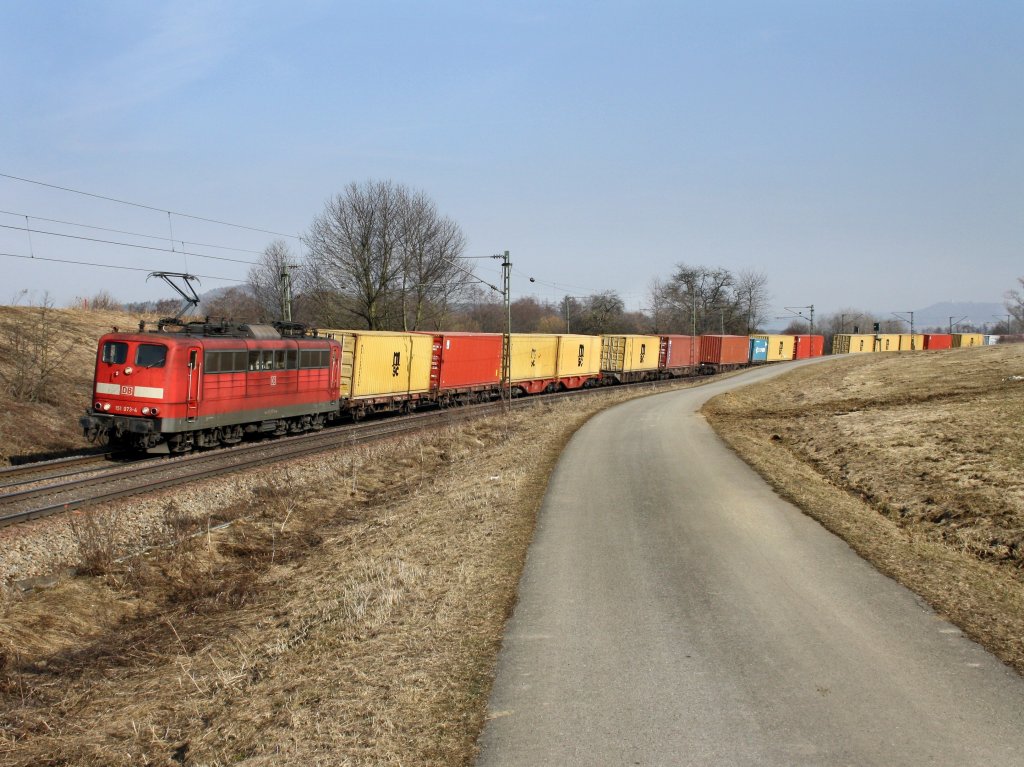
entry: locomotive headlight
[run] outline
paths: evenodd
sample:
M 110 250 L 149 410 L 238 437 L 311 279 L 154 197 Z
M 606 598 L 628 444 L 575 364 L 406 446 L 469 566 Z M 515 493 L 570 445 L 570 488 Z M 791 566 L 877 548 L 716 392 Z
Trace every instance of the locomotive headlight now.
M 94 403 L 94 409 L 97 410 L 101 410 L 102 408 L 102 403 L 101 403 L 97 401 L 97 402 Z
M 150 413 L 150 409 L 148 406 L 144 406 L 141 411 L 143 415 L 149 415 Z
M 158 408 L 154 407 L 150 409 L 150 414 L 154 416 L 158 415 Z
M 112 406 L 108 403 L 105 404 L 104 403 L 102 409 L 105 411 L 109 411 L 111 407 Z

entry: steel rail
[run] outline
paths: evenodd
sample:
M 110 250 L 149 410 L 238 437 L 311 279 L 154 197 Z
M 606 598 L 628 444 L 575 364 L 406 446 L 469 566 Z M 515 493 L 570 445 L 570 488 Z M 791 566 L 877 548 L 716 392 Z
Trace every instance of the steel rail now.
M 52 497 L 63 494 L 70 496 L 49 504 L 0 515 L 0 528 L 121 498 L 156 491 L 202 479 L 293 459 L 329 450 L 417 432 L 503 412 L 503 402 L 498 400 L 487 403 L 445 408 L 379 421 L 357 423 L 307 434 L 280 438 L 272 441 L 244 444 L 207 452 L 194 452 L 169 461 L 165 458 L 149 460 L 140 465 L 113 468 L 91 477 L 42 486 L 0 496 L 0 507 L 8 507 L 42 496 Z M 529 407 L 582 394 L 611 393 L 621 387 L 615 386 L 552 393 L 544 396 L 515 398 L 512 403 L 515 408 Z M 654 390 L 693 378 L 671 378 L 625 385 L 632 387 L 648 387 Z M 91 493 L 79 493 L 97 485 L 107 486 L 119 482 L 127 482 L 128 486 Z M 160 478 L 161 472 L 172 476 Z

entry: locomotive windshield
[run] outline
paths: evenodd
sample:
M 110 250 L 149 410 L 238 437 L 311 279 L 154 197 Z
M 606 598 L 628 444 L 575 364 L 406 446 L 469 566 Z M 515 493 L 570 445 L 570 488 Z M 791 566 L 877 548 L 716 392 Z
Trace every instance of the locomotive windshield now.
M 101 358 L 103 362 L 111 364 L 122 364 L 127 360 L 128 344 L 124 342 L 106 342 L 103 346 L 102 354 Z
M 162 345 L 148 344 L 140 344 L 137 349 L 136 354 L 135 364 L 140 367 L 149 368 L 163 367 L 166 361 L 167 347 Z

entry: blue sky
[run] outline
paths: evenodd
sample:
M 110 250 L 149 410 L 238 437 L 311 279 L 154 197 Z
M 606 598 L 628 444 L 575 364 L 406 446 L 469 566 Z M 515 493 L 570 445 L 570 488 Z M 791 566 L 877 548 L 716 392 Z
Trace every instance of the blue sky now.
M 516 269 L 513 293 L 551 299 L 616 288 L 631 309 L 643 305 L 652 278 L 669 276 L 677 262 L 765 271 L 777 306 L 814 304 L 820 313 L 851 306 L 883 311 L 917 309 L 938 301 L 999 301 L 1024 273 L 1024 2 L 483 2 L 263 3 L 201 2 L 0 3 L 0 83 L 7 98 L 0 126 L 0 173 L 151 205 L 159 211 L 137 209 L 0 177 L 0 224 L 72 233 L 104 239 L 127 238 L 38 221 L 51 218 L 242 249 L 202 251 L 247 260 L 273 237 L 165 214 L 168 210 L 298 235 L 347 182 L 387 178 L 425 191 L 464 229 L 472 256 L 509 250 Z M 59 304 L 106 289 L 121 300 L 164 296 L 166 289 L 136 272 L 1 257 L 0 302 L 8 303 L 21 290 L 51 293 Z M 229 284 L 211 277 L 245 279 L 245 264 L 140 250 L 0 228 L 0 252 L 200 273 L 204 289 Z

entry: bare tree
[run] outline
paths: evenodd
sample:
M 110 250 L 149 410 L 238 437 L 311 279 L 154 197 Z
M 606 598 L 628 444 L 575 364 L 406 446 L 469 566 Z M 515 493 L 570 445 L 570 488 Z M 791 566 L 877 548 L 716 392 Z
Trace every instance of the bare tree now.
M 406 195 L 401 216 L 399 246 L 402 256 L 401 286 L 400 290 L 401 302 L 402 330 L 416 330 L 423 326 L 429 315 L 435 328 L 441 327 L 451 301 L 465 292 L 468 284 L 474 281 L 471 264 L 460 264 L 457 260 L 465 252 L 466 242 L 460 227 L 451 219 L 440 216 L 434 203 L 422 191 Z
M 691 266 L 679 264 L 671 278 L 661 288 L 661 301 L 674 309 L 678 314 L 674 323 L 676 332 L 715 333 L 725 333 L 744 332 L 745 318 L 739 307 L 739 302 L 735 292 L 735 278 L 729 270 L 719 267 Z
M 767 289 L 768 278 L 766 273 L 752 270 L 744 270 L 739 273 L 735 282 L 735 294 L 737 302 L 736 308 L 739 315 L 745 318 L 745 334 L 756 332 L 768 318 L 767 313 L 770 295 Z
M 353 314 L 369 329 L 382 329 L 387 324 L 387 299 L 402 272 L 403 262 L 396 246 L 399 240 L 399 213 L 403 205 L 403 189 L 389 181 L 371 181 L 363 184 L 349 183 L 344 192 L 327 201 L 323 213 L 314 219 L 306 240 L 308 249 L 306 285 L 315 299 L 320 320 L 329 324 L 345 324 Z
M 52 299 L 45 293 L 39 303 L 18 311 L 0 329 L 0 380 L 12 398 L 25 402 L 57 402 L 64 393 L 57 385 L 59 375 L 65 367 L 68 354 L 74 343 L 60 328 L 60 319 L 55 313 Z
M 285 241 L 279 239 L 274 241 L 264 250 L 257 263 L 248 272 L 248 286 L 252 296 L 262 310 L 261 314 L 265 317 L 284 319 L 290 308 L 286 309 L 288 293 L 285 288 L 284 275 L 291 272 L 289 268 L 296 265 L 296 258 Z
M 573 332 L 585 334 L 598 335 L 610 332 L 623 332 L 623 320 L 625 313 L 625 304 L 619 295 L 614 291 L 606 291 L 579 299 L 568 299 L 574 320 L 570 326 Z
M 472 279 L 470 265 L 459 262 L 467 243 L 457 223 L 439 214 L 434 203 L 425 195 L 389 181 L 370 181 L 363 184 L 350 183 L 343 192 L 326 203 L 324 212 L 315 219 L 305 240 L 309 250 L 301 283 L 306 303 L 312 306 L 320 323 L 341 324 L 355 319 L 369 329 L 417 329 L 430 324 L 439 328 L 453 300 L 464 294 Z
M 231 319 L 241 321 L 254 321 L 267 318 L 263 306 L 250 291 L 249 286 L 234 286 L 229 288 L 210 292 L 204 295 L 201 300 L 200 311 L 207 316 L 215 318 Z M 175 302 L 169 302 L 174 305 L 169 314 L 177 312 L 177 306 Z
M 1005 295 L 1006 300 L 1004 304 L 1012 319 L 1009 325 L 1017 328 L 1019 333 L 1024 324 L 1024 277 L 1019 277 L 1018 282 L 1022 290 L 1013 289 L 1009 290 Z M 1006 332 L 1011 334 L 1012 328 L 1008 327 Z

